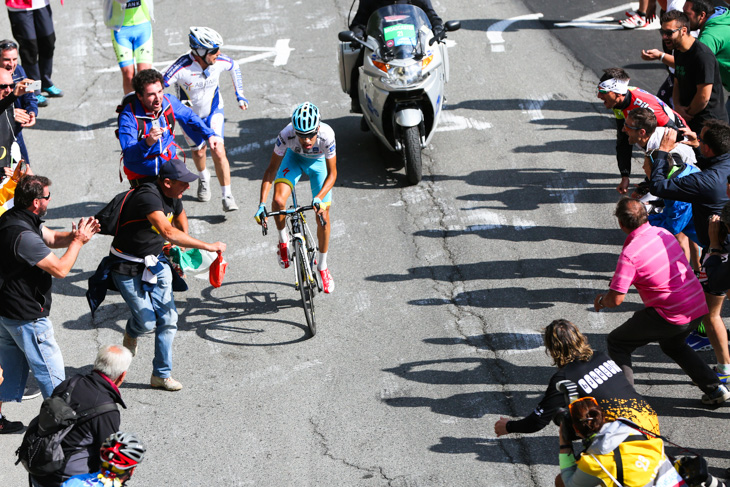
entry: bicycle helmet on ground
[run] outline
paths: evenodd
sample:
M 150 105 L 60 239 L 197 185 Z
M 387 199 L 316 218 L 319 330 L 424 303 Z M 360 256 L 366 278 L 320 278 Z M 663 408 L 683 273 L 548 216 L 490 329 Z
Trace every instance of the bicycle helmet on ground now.
M 202 57 L 209 51 L 217 49 L 224 43 L 219 33 L 214 30 L 207 27 L 191 27 L 189 35 L 189 44 L 191 49 L 195 50 L 198 55 Z
M 319 127 L 320 123 L 319 109 L 310 102 L 304 102 L 295 109 L 292 115 L 292 125 L 297 135 L 304 136 L 313 135 Z
M 128 470 L 136 466 L 143 460 L 146 449 L 134 433 L 116 432 L 111 435 L 103 442 L 100 452 L 100 457 L 103 463 L 107 463 L 116 468 L 122 470 Z

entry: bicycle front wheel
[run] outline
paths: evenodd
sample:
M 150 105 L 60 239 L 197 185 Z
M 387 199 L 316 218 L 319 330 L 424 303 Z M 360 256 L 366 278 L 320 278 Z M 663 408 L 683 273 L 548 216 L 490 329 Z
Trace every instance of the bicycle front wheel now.
M 315 283 L 311 270 L 308 268 L 306 260 L 306 251 L 301 241 L 296 239 L 295 244 L 295 257 L 297 268 L 299 272 L 299 288 L 306 319 L 312 337 L 316 334 L 316 327 L 314 307 Z

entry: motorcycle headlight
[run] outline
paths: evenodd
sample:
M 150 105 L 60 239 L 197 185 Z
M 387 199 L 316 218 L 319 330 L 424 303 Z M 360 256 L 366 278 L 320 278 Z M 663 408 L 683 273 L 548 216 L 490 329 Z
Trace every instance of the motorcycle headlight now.
M 422 69 L 420 63 L 415 63 L 404 66 L 395 66 L 383 63 L 373 63 L 380 69 L 386 73 L 386 76 L 381 77 L 381 82 L 395 86 L 405 86 L 420 81 L 422 78 Z

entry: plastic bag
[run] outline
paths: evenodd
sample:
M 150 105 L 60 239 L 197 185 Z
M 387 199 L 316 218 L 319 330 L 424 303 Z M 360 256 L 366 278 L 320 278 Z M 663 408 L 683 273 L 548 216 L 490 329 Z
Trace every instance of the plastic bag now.
M 218 252 L 217 258 L 213 262 L 210 266 L 209 275 L 209 281 L 212 286 L 216 288 L 221 287 L 224 279 L 228 263 L 225 261 L 221 252 Z

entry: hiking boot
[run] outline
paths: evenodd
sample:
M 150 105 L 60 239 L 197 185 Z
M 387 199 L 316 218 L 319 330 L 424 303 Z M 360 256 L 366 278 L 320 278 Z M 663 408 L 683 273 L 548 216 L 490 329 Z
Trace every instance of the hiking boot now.
M 619 23 L 623 28 L 628 29 L 642 28 L 647 25 L 647 21 L 645 17 L 635 13 L 626 12 L 627 19 L 621 20 Z
M 136 356 L 137 350 L 137 338 L 133 338 L 130 336 L 125 332 L 123 340 L 123 346 L 128 349 L 131 353 L 133 357 Z
M 49 87 L 42 90 L 48 94 L 45 96 L 50 97 L 62 97 L 64 96 L 63 91 L 58 88 L 54 85 L 53 85 Z
M 9 434 L 19 432 L 23 430 L 24 426 L 22 422 L 18 421 L 9 421 L 5 415 L 0 420 L 0 434 Z
M 180 382 L 172 378 L 173 377 L 162 378 L 152 375 L 151 377 L 150 384 L 152 388 L 159 388 L 163 389 L 167 391 L 177 391 L 181 390 L 183 386 Z
M 709 394 L 703 394 L 701 400 L 703 404 L 710 405 L 715 405 L 724 403 L 726 400 L 730 399 L 730 392 L 725 385 L 720 385 L 716 390 Z
M 232 195 L 228 195 L 222 199 L 222 203 L 223 209 L 225 212 L 229 212 L 238 210 L 239 209 L 237 205 L 233 196 Z
M 693 350 L 698 351 L 710 351 L 713 349 L 708 337 L 702 335 L 696 331 L 692 331 L 686 338 L 686 342 Z
M 205 180 L 200 178 L 198 183 L 197 196 L 198 201 L 205 202 L 209 201 L 211 199 L 210 186 L 210 180 Z
M 326 294 L 331 294 L 334 290 L 334 281 L 330 274 L 329 269 L 319 270 L 322 281 L 323 289 Z
M 40 107 L 47 107 L 48 105 L 48 101 L 46 97 L 41 94 L 36 94 L 37 101 L 37 105 Z
M 288 268 L 290 266 L 290 262 L 287 243 L 279 243 L 279 249 L 278 247 L 277 255 L 280 267 L 284 269 Z
M 41 389 L 37 384 L 33 383 L 26 386 L 24 394 L 22 397 L 22 401 L 33 399 L 41 395 Z

